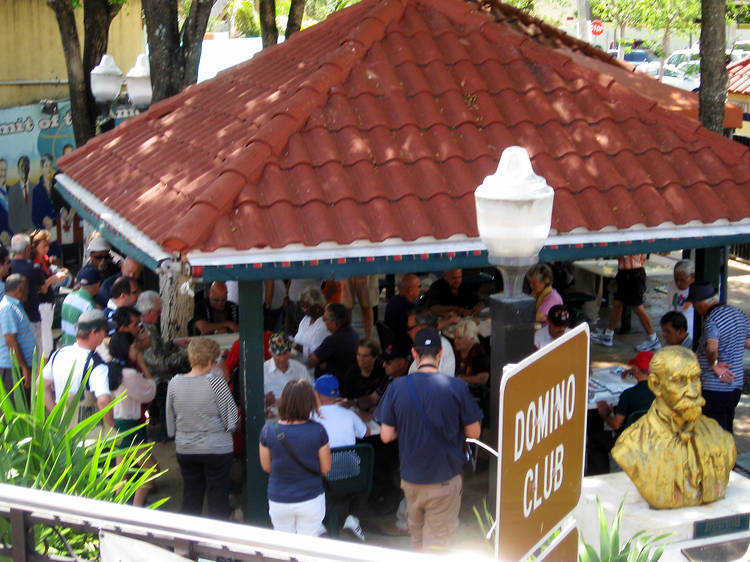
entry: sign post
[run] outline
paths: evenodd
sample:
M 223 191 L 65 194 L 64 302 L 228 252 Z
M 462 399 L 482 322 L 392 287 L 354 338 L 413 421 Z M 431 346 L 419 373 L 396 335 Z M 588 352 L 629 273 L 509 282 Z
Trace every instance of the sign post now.
M 496 558 L 518 560 L 527 557 L 568 517 L 578 503 L 582 486 L 589 364 L 589 325 L 582 324 L 504 372 L 500 390 L 499 426 L 501 430 L 498 445 Z

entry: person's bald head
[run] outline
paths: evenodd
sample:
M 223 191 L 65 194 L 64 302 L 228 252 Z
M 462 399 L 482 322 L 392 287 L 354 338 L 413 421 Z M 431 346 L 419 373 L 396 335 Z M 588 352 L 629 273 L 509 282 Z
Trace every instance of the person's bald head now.
M 209 289 L 209 303 L 212 309 L 221 310 L 225 309 L 228 294 L 226 284 L 220 281 L 217 281 L 212 283 Z
M 419 297 L 421 286 L 420 280 L 418 276 L 414 274 L 406 274 L 401 277 L 398 283 L 399 294 L 411 302 L 414 302 Z
M 127 278 L 134 279 L 139 279 L 141 275 L 143 269 L 143 265 L 135 259 L 129 257 L 124 260 L 121 270 L 122 276 Z
M 451 269 L 446 271 L 442 274 L 444 279 L 450 288 L 452 292 L 456 293 L 458 290 L 462 282 L 462 269 Z

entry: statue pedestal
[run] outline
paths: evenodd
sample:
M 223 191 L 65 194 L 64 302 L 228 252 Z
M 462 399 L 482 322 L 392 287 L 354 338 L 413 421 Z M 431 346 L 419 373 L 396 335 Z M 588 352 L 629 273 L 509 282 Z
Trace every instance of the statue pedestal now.
M 652 509 L 642 497 L 628 476 L 624 472 L 583 478 L 581 498 L 574 512 L 578 527 L 585 541 L 599 551 L 599 522 L 596 501 L 598 497 L 606 517 L 610 526 L 624 495 L 625 499 L 620 530 L 620 543 L 623 544 L 636 533 L 642 530 L 651 536 L 667 533 L 672 533 L 665 543 L 693 540 L 693 522 L 735 515 L 750 512 L 750 480 L 732 471 L 725 498 L 712 503 L 675 509 Z M 721 537 L 712 537 L 709 541 L 721 540 Z

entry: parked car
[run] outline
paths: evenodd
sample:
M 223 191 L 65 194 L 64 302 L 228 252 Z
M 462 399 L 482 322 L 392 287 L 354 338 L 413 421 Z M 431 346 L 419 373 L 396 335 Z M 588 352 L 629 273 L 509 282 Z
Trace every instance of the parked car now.
M 698 90 L 700 86 L 700 78 L 699 61 L 688 61 L 683 63 L 677 68 L 670 68 L 665 65 L 661 82 L 666 84 L 689 91 L 694 92 Z M 658 78 L 660 62 L 643 63 L 643 64 L 636 66 L 636 70 Z M 695 71 L 695 67 L 699 67 L 696 75 Z M 684 71 L 681 67 L 685 67 Z
M 626 49 L 624 53 L 624 60 L 632 64 L 638 64 L 646 62 L 658 61 L 658 58 L 652 52 L 642 49 Z M 617 49 L 608 50 L 608 54 L 617 57 L 618 53 Z

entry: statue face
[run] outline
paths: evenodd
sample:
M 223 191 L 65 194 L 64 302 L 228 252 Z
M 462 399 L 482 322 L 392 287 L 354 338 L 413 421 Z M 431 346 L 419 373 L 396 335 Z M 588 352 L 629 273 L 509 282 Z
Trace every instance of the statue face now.
M 657 397 L 663 401 L 669 408 L 685 421 L 696 421 L 701 414 L 705 401 L 701 395 L 700 370 L 697 362 L 686 365 L 679 363 L 672 369 L 659 379 L 659 385 Z

